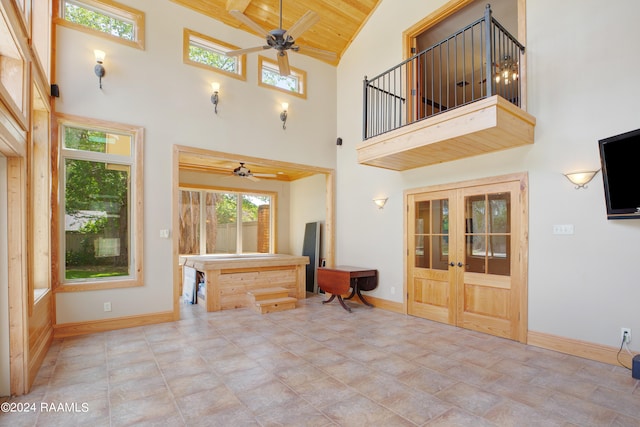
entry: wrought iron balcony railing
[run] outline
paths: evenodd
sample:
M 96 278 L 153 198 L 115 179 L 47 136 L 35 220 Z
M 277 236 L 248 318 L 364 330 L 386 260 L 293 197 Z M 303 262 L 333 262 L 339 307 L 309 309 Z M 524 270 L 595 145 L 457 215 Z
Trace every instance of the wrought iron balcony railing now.
M 520 72 L 521 60 L 525 47 L 500 24 L 492 16 L 490 5 L 487 6 L 483 17 L 455 33 L 446 39 L 430 47 L 370 80 L 365 77 L 363 84 L 364 115 L 363 120 L 363 141 L 370 138 L 484 98 L 499 95 L 515 105 L 520 106 L 521 90 Z

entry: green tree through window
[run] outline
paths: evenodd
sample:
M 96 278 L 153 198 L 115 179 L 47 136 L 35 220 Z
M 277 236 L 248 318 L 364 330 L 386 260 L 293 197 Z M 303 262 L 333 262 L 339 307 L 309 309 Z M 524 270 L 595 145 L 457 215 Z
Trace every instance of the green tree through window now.
M 64 127 L 64 147 L 67 151 L 64 162 L 65 244 L 65 279 L 81 279 L 129 275 L 129 221 L 130 173 L 131 169 L 129 165 L 108 163 L 103 161 L 86 160 L 72 157 L 74 152 L 87 152 L 108 154 L 109 147 L 114 145 L 118 138 L 105 132 L 71 127 Z M 123 138 L 126 146 L 127 139 Z
M 134 24 L 123 19 L 106 14 L 90 8 L 79 3 L 68 1 L 64 1 L 64 19 L 91 29 L 115 36 L 127 40 L 135 40 L 135 28 Z
M 238 60 L 234 57 L 228 57 L 221 53 L 214 51 L 214 50 L 191 44 L 189 47 L 189 58 L 193 61 L 214 67 L 228 72 L 237 73 L 238 69 Z

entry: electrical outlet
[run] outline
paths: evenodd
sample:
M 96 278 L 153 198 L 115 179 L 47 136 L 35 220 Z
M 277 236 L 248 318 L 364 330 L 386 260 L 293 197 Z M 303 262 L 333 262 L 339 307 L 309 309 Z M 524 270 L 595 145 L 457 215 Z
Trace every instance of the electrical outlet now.
M 390 294 L 393 295 L 395 294 L 395 288 L 393 285 L 390 289 Z
M 621 334 L 620 338 L 621 342 L 628 344 L 631 343 L 631 328 L 623 328 L 625 327 L 621 328 Z
M 112 308 L 111 306 L 111 302 L 105 302 L 104 305 L 104 312 L 111 312 Z

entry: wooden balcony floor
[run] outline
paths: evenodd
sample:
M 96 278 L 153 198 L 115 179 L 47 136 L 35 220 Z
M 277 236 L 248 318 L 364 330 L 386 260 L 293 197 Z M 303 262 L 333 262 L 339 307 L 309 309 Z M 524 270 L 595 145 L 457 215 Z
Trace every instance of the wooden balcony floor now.
M 399 171 L 430 165 L 503 150 L 534 143 L 535 117 L 499 96 L 493 96 L 406 126 L 366 140 L 356 147 L 359 163 Z

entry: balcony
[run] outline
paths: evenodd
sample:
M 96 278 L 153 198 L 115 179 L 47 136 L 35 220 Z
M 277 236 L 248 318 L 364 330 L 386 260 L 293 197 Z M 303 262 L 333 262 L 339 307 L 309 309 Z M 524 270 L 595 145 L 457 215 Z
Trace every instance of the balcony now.
M 363 85 L 364 114 L 363 121 L 363 142 L 356 147 L 359 163 L 399 171 L 507 149 L 533 143 L 534 137 L 535 118 L 521 108 L 522 90 L 521 66 L 525 48 L 491 16 L 491 9 L 487 7 L 483 17 L 442 41 L 372 79 L 365 78 Z

